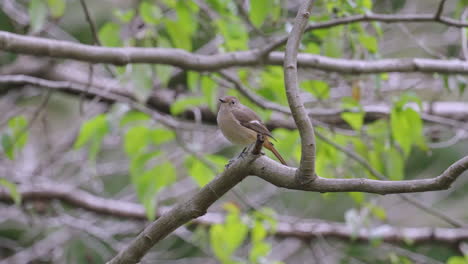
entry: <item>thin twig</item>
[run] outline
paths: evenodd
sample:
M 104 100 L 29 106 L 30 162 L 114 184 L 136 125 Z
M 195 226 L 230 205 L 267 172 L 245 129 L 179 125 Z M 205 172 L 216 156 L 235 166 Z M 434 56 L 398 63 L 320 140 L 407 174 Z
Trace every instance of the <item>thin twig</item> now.
M 90 28 L 95 45 L 102 46 L 98 36 L 95 24 L 91 16 L 86 3 L 85 0 L 80 0 L 80 3 L 81 5 L 86 18 L 86 20 Z
M 468 61 L 468 49 L 467 30 L 466 28 L 462 28 L 460 29 L 461 35 L 461 48 L 464 60 Z M 465 22 L 468 16 L 468 8 L 465 8 L 461 16 L 461 21 Z
M 439 21 L 441 18 L 444 8 L 444 7 L 446 0 L 441 0 L 438 6 L 438 8 L 434 16 L 434 19 L 437 21 Z

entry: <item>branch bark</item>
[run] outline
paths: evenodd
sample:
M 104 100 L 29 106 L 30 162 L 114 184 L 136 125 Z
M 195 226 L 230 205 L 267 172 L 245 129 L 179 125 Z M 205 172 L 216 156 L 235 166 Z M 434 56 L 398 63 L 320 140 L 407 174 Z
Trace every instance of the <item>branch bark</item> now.
M 241 66 L 256 66 L 264 64 L 275 65 L 284 65 L 284 52 L 271 52 L 263 61 L 261 49 L 226 53 L 211 55 L 204 55 L 194 54 L 181 49 L 169 48 L 140 48 L 128 47 L 122 48 L 100 47 L 57 40 L 26 36 L 0 31 L 0 50 L 29 55 L 71 59 L 95 63 L 105 63 L 119 65 L 124 65 L 132 63 L 148 63 L 169 65 L 189 70 L 204 71 L 218 71 L 225 68 Z M 468 62 L 459 60 L 442 60 L 418 58 L 390 59 L 383 59 L 374 61 L 338 59 L 317 55 L 300 53 L 297 61 L 298 67 L 312 68 L 320 70 L 335 72 L 361 74 L 392 72 L 416 72 L 453 74 L 458 73 L 468 73 Z
M 297 62 L 298 49 L 300 44 L 302 35 L 307 24 L 314 1 L 312 0 L 308 0 L 302 5 L 297 14 L 294 25 L 288 39 L 286 47 L 284 63 L 284 77 L 286 93 L 290 110 L 299 132 L 301 140 L 301 156 L 300 165 L 297 171 L 297 177 L 298 181 L 305 184 L 314 180 L 316 176 L 315 173 L 315 138 L 314 129 L 300 96 L 298 85 Z
M 385 195 L 386 194 L 422 192 L 448 189 L 455 180 L 464 172 L 468 169 L 468 157 L 467 155 L 454 163 L 441 174 L 434 178 L 412 180 L 394 181 L 373 180 L 362 178 L 339 179 L 323 178 L 318 176 L 315 180 L 304 184 L 298 183 L 295 178 L 296 168 L 287 167 L 277 163 L 266 157 L 260 157 L 253 163 L 250 169 L 250 175 L 255 175 L 279 187 L 298 190 L 321 192 L 365 192 Z
M 289 221 L 279 220 L 274 233 L 275 236 L 296 238 L 301 239 L 310 239 L 321 236 L 328 237 L 333 237 L 343 239 L 352 239 L 355 235 L 358 241 L 367 241 L 378 238 L 388 242 L 399 243 L 403 243 L 409 239 L 415 243 L 436 242 L 452 244 L 468 239 L 468 228 L 401 227 L 385 225 L 364 228 L 359 228 L 354 230 L 345 224 L 336 222 L 315 220 Z M 72 186 L 62 184 L 58 185 L 42 184 L 40 185 L 21 185 L 19 188 L 23 202 L 27 202 L 41 200 L 59 200 L 76 207 L 100 214 L 124 218 L 142 220 L 147 220 L 143 205 L 130 202 L 100 197 L 78 189 Z M 207 226 L 224 222 L 224 214 L 213 212 L 208 212 L 203 216 L 193 220 L 193 224 L 205 225 Z M 12 203 L 13 199 L 8 193 L 0 189 L 0 202 Z M 158 210 L 158 217 L 170 211 L 172 209 L 167 207 L 163 207 Z
M 151 247 L 171 233 L 176 229 L 189 221 L 205 214 L 207 209 L 224 194 L 231 189 L 241 181 L 248 175 L 247 169 L 257 156 L 252 155 L 249 151 L 246 157 L 235 159 L 224 172 L 204 187 L 188 201 L 175 207 L 150 224 L 131 242 L 127 248 L 120 252 L 107 264 L 118 264 L 138 263 L 141 259 Z

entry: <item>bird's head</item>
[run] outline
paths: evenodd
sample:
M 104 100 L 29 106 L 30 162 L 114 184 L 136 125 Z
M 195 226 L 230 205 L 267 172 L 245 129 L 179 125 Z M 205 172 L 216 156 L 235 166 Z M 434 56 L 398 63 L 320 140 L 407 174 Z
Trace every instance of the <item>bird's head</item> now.
M 238 99 L 236 97 L 232 96 L 226 96 L 219 99 L 219 100 L 221 103 L 221 107 L 225 107 L 232 108 L 239 107 L 240 103 Z

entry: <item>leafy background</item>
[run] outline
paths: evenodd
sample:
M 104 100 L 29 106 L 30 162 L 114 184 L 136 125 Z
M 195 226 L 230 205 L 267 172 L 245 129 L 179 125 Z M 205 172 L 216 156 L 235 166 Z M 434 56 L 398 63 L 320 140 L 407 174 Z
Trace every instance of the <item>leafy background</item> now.
M 237 96 L 265 120 L 286 120 L 290 118 L 276 112 L 261 108 L 247 99 L 218 73 L 185 71 L 164 65 L 134 64 L 125 66 L 95 65 L 91 67 L 85 63 L 55 61 L 56 66 L 87 79 L 99 78 L 127 89 L 135 100 L 183 120 L 196 119 L 182 130 L 168 127 L 124 103 L 110 104 L 64 92 L 49 92 L 38 87 L 2 87 L 0 132 L 1 138 L 0 183 L 14 199 L 15 204 L 1 204 L 0 229 L 0 257 L 6 257 L 50 239 L 55 246 L 42 253 L 31 263 L 103 263 L 130 241 L 146 222 L 101 216 L 55 201 L 22 203 L 18 190 L 22 184 L 65 183 L 103 197 L 138 202 L 144 206 L 147 221 L 155 219 L 159 211 L 184 200 L 215 177 L 240 149 L 229 144 L 216 129 L 212 116 L 217 110 L 217 97 L 228 94 Z M 323 237 L 301 242 L 292 254 L 286 250 L 295 243 L 288 238 L 274 236 L 277 222 L 321 219 L 342 222 L 357 230 L 361 227 L 377 227 L 389 224 L 397 226 L 448 226 L 448 224 L 421 211 L 393 196 L 382 197 L 363 193 L 318 194 L 279 189 L 258 179 L 248 178 L 209 210 L 222 213 L 226 217 L 214 225 L 189 225 L 178 230 L 152 250 L 144 261 L 199 263 L 304 263 L 314 257 L 317 263 L 468 263 L 455 248 L 434 244 L 415 245 L 410 241 L 394 246 L 376 239 L 367 243 Z M 340 114 L 345 123 L 319 124 L 316 129 L 333 142 L 362 156 L 371 166 L 392 181 L 435 176 L 467 151 L 466 140 L 440 148 L 433 144 L 451 137 L 456 131 L 445 126 L 429 125 L 422 121 L 419 111 L 427 101 L 466 101 L 466 75 L 402 74 L 342 75 L 307 69 L 300 71 L 300 86 L 307 106 L 317 110 L 336 109 L 350 110 Z M 224 0 L 86 1 L 96 26 L 96 39 L 91 32 L 78 0 L 32 0 L 15 2 L 15 8 L 30 20 L 24 26 L 9 15 L 5 6 L 0 13 L 0 29 L 25 34 L 40 35 L 57 26 L 63 29 L 63 36 L 83 43 L 114 47 L 171 47 L 193 52 L 223 52 L 244 50 L 265 45 L 274 37 L 287 34 L 300 1 L 230 1 Z M 429 23 L 390 25 L 373 22 L 351 24 L 307 32 L 303 38 L 301 52 L 340 58 L 371 60 L 390 57 L 422 57 L 455 58 L 460 56 L 459 30 Z M 398 14 L 435 11 L 438 1 L 419 1 L 323 0 L 318 2 L 310 21 L 318 22 L 344 16 L 369 12 Z M 287 107 L 282 68 L 276 65 L 229 70 L 246 88 L 267 100 Z M 344 153 L 325 141 L 317 139 L 317 174 L 328 178 L 374 177 Z M 452 217 L 466 220 L 467 179 L 462 177 L 449 191 L 417 194 L 413 197 Z M 279 140 L 274 144 L 291 165 L 297 165 L 300 157 L 300 143 L 297 131 L 277 127 L 272 134 Z M 390 110 L 389 118 L 366 121 L 364 107 L 378 103 L 388 105 Z M 447 1 L 444 14 L 458 19 L 467 1 Z M 2 52 L 0 59 L 3 65 L 17 64 L 21 56 Z

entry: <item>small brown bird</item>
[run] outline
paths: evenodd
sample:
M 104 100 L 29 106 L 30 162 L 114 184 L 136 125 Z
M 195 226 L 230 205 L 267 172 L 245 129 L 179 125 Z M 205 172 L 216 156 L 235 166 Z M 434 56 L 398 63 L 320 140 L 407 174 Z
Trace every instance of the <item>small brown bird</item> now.
M 269 138 L 274 139 L 271 133 L 262 122 L 257 114 L 249 108 L 241 104 L 237 98 L 233 96 L 226 96 L 219 99 L 221 105 L 217 117 L 217 123 L 223 134 L 231 143 L 243 146 L 246 146 L 255 142 L 257 138 L 257 134 L 261 134 L 265 136 L 265 140 L 263 146 L 272 152 L 282 164 L 287 165 L 285 161 L 269 140 Z

